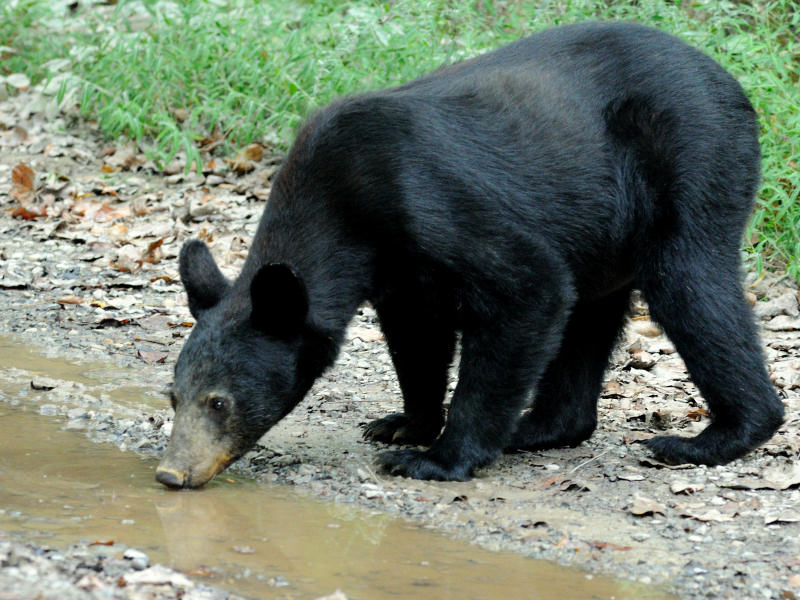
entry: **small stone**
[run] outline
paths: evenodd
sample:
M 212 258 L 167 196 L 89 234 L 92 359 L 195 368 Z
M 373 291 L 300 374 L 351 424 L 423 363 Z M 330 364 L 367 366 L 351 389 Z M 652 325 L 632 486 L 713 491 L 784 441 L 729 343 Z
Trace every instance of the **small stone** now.
M 130 561 L 131 567 L 135 570 L 140 571 L 146 569 L 149 565 L 149 558 L 145 553 L 129 547 L 123 554 L 123 558 Z
M 58 411 L 56 406 L 52 404 L 43 404 L 39 409 L 39 414 L 46 416 L 53 416 L 57 415 Z
M 70 419 L 77 419 L 86 416 L 86 410 L 80 407 L 76 407 L 67 411 L 67 417 Z

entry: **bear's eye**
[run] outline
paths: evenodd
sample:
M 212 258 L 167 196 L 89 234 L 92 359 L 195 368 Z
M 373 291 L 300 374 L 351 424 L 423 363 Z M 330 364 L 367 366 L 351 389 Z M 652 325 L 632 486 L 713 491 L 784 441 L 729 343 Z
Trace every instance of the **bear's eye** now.
M 220 411 L 224 409 L 226 405 L 224 398 L 213 396 L 209 398 L 208 403 L 210 408 L 215 411 Z

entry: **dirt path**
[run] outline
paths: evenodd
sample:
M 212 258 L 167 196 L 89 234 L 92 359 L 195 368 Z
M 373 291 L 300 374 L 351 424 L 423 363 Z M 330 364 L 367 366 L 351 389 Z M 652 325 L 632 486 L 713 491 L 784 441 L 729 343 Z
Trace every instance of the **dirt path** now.
M 691 436 L 707 424 L 705 407 L 671 344 L 648 319 L 646 306 L 637 302 L 630 327 L 616 352 L 600 404 L 600 426 L 592 439 L 577 448 L 506 456 L 470 483 L 430 483 L 375 475 L 372 461 L 379 446 L 361 440 L 362 425 L 400 407 L 400 392 L 372 308 L 365 306 L 349 329 L 347 343 L 335 367 L 319 380 L 305 401 L 234 467 L 271 482 L 292 484 L 303 492 L 335 502 L 354 503 L 406 517 L 491 549 L 503 548 L 608 574 L 663 585 L 686 598 L 795 598 L 800 592 L 800 466 L 795 465 L 799 450 L 800 322 L 796 288 L 785 278 L 756 279 L 750 274 L 750 294 L 761 320 L 770 372 L 787 407 L 788 422 L 768 445 L 725 467 L 668 468 L 653 463 L 638 442 L 662 431 Z M 0 334 L 11 334 L 51 355 L 78 361 L 101 360 L 120 367 L 120 383 L 144 383 L 157 395 L 169 383 L 172 365 L 190 328 L 190 318 L 177 274 L 176 255 L 183 241 L 193 236 L 206 239 L 227 276 L 237 274 L 265 201 L 276 162 L 255 152 L 252 171 L 240 173 L 218 157 L 203 176 L 155 170 L 138 148 L 102 141 L 89 126 L 72 121 L 35 90 L 0 102 Z M 94 436 L 145 454 L 158 455 L 166 441 L 172 413 L 166 408 L 133 415 L 108 414 L 102 428 L 91 411 L 80 412 L 81 398 L 56 386 L 48 400 L 54 413 L 79 422 Z M 21 380 L 28 376 L 24 370 L 4 369 L 4 380 Z M 8 563 L 0 545 L 0 579 Z

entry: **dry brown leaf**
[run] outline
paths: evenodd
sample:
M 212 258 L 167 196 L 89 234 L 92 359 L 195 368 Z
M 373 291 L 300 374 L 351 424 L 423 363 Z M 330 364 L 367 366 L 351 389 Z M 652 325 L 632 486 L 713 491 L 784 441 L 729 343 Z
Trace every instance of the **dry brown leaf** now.
M 143 255 L 143 261 L 153 264 L 160 262 L 162 256 L 162 252 L 160 249 L 165 239 L 161 238 L 148 244 L 148 246 Z
M 177 121 L 181 122 L 185 121 L 189 118 L 191 113 L 188 109 L 182 108 L 175 108 L 171 111 L 173 116 Z
M 247 159 L 256 162 L 260 161 L 264 157 L 264 152 L 263 147 L 257 143 L 253 143 L 244 148 L 242 152 Z
M 543 478 L 537 482 L 532 486 L 531 485 L 532 489 L 545 489 L 550 488 L 557 485 L 560 485 L 567 481 L 567 478 L 563 475 L 559 474 Z
M 138 325 L 147 330 L 164 330 L 170 327 L 169 317 L 168 316 L 156 314 L 137 320 Z
M 616 396 L 619 397 L 623 395 L 624 391 L 623 385 L 616 380 L 609 380 L 605 385 L 603 389 L 603 395 L 606 396 L 612 397 Z
M 651 354 L 643 350 L 636 350 L 631 353 L 631 358 L 628 364 L 632 368 L 648 370 L 654 366 L 656 362 L 656 358 Z
M 675 480 L 670 485 L 670 490 L 675 494 L 683 494 L 688 495 L 693 494 L 696 492 L 703 491 L 705 488 L 704 484 L 700 483 L 693 483 L 683 480 Z
M 691 518 L 698 521 L 705 522 L 724 522 L 733 520 L 736 514 L 737 513 L 724 513 L 715 508 L 698 507 L 696 508 L 687 508 L 680 512 L 682 517 Z
M 115 170 L 124 169 L 130 169 L 144 163 L 144 157 L 138 153 L 135 144 L 132 143 L 118 148 L 105 159 L 104 167 L 107 165 Z
M 690 410 L 686 413 L 686 417 L 694 421 L 698 421 L 705 417 L 709 417 L 709 410 L 699 407 Z
M 18 141 L 23 142 L 27 140 L 29 136 L 27 130 L 23 127 L 18 125 L 14 126 L 12 130 L 14 134 Z
M 652 516 L 656 514 L 666 515 L 666 509 L 664 506 L 653 500 L 641 497 L 635 497 L 632 503 L 628 508 L 628 512 L 636 516 Z
M 255 163 L 262 159 L 264 154 L 262 146 L 254 142 L 238 152 L 234 158 L 228 160 L 229 165 L 238 173 L 243 173 L 252 171 L 255 167 Z
M 638 443 L 651 438 L 654 437 L 654 434 L 649 432 L 643 431 L 638 431 L 634 430 L 628 432 L 623 435 L 623 440 L 625 444 Z
M 35 187 L 35 173 L 30 167 L 23 162 L 19 162 L 12 170 L 12 185 L 10 195 L 22 204 L 27 204 L 34 200 L 36 196 Z
M 151 283 L 156 281 L 161 280 L 167 283 L 169 283 L 173 282 L 173 278 L 170 277 L 166 275 L 161 275 L 151 278 L 150 281 Z
M 738 489 L 764 489 L 783 490 L 800 485 L 800 464 L 794 464 L 783 467 L 777 466 L 765 468 L 760 477 L 747 477 L 719 483 L 719 487 L 724 487 Z
M 614 551 L 627 551 L 633 548 L 630 546 L 620 546 L 612 544 L 605 542 L 597 541 L 593 541 L 589 543 L 593 547 L 599 549 L 610 549 Z
M 351 327 L 348 331 L 347 338 L 352 339 L 357 338 L 366 343 L 383 340 L 383 334 L 378 330 L 359 327 Z
M 114 223 L 108 230 L 108 235 L 116 240 L 120 241 L 127 240 L 128 236 L 128 228 L 125 224 L 121 223 Z
M 28 220 L 46 217 L 47 215 L 46 206 L 41 206 L 38 210 L 32 210 L 23 206 L 16 206 L 10 212 L 11 216 L 15 218 L 19 217 L 25 220 Z

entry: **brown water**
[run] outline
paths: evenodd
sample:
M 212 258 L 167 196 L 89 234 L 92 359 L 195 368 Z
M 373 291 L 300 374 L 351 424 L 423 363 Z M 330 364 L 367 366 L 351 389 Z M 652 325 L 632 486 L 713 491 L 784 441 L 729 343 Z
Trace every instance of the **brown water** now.
M 162 386 L 142 381 L 140 376 L 131 369 L 126 370 L 97 362 L 83 362 L 79 364 L 62 359 L 45 356 L 9 337 L 0 336 L 0 368 L 14 368 L 26 371 L 33 377 L 40 376 L 74 382 L 84 385 L 91 392 L 97 394 L 105 394 L 116 403 L 132 408 L 154 407 L 165 408 L 168 402 Z
M 671 597 L 653 588 L 600 577 L 589 579 L 584 573 L 509 553 L 491 553 L 384 515 L 303 498 L 288 488 L 226 477 L 196 491 L 169 491 L 153 481 L 155 462 L 122 452 L 108 444 L 91 443 L 82 433 L 62 430 L 59 421 L 33 413 L 34 409 L 0 402 L 0 529 L 23 540 L 58 547 L 74 543 L 115 542 L 107 551 L 129 545 L 147 553 L 153 562 L 161 562 L 193 574 L 194 578 L 255 598 L 314 598 L 341 588 L 352 600 L 412 598 L 425 599 L 659 599 Z M 289 581 L 289 587 L 270 588 L 269 579 L 278 577 Z M 0 398 L 16 396 L 19 391 L 0 384 Z M 38 357 L 36 371 L 49 372 L 50 360 Z M 63 374 L 63 365 L 56 360 L 53 366 Z

